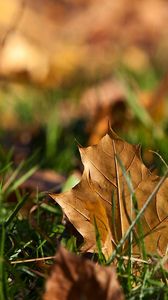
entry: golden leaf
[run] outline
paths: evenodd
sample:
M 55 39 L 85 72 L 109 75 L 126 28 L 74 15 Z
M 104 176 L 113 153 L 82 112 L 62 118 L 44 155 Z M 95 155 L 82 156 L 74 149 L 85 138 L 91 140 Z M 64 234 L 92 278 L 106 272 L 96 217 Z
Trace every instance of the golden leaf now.
M 98 144 L 85 148 L 79 148 L 82 161 L 84 165 L 84 170 L 81 181 L 70 191 L 60 194 L 51 194 L 52 198 L 59 204 L 70 221 L 76 228 L 84 238 L 85 243 L 82 251 L 97 251 L 94 217 L 101 237 L 102 250 L 106 257 L 109 257 L 119 241 L 125 234 L 136 214 L 132 203 L 130 190 L 127 183 L 126 177 L 123 173 L 119 159 L 122 163 L 127 173 L 130 177 L 137 201 L 138 209 L 141 209 L 159 181 L 160 177 L 151 173 L 142 162 L 140 154 L 140 147 L 136 145 L 132 145 L 119 138 L 112 130 L 102 138 Z M 164 253 L 168 242 L 168 223 L 167 219 L 168 211 L 168 180 L 167 178 L 141 217 L 141 223 L 143 230 L 143 235 L 147 252 L 154 253 L 158 251 Z M 138 235 L 138 229 L 136 226 L 134 232 Z M 136 246 L 133 251 L 139 251 Z

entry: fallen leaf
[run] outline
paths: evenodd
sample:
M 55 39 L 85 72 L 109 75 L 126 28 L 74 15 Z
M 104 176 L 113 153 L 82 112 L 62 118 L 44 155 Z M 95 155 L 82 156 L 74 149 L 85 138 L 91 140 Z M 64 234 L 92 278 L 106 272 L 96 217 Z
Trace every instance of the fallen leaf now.
M 163 120 L 167 118 L 166 111 L 167 113 L 166 104 L 167 106 L 166 97 L 168 93 L 168 73 L 166 73 L 162 78 L 158 85 L 154 91 L 149 91 L 141 92 L 139 96 L 139 98 L 141 102 L 146 108 L 152 117 L 155 122 L 163 122 Z
M 88 144 L 95 144 L 104 136 L 108 129 L 108 120 L 113 128 L 119 128 L 123 127 L 128 118 L 129 114 L 126 110 L 126 101 L 125 103 L 126 93 L 124 87 L 121 83 L 114 79 L 108 79 L 86 90 L 83 94 L 81 98 L 80 106 L 79 108 L 83 117 L 87 118 L 87 131 L 90 135 L 89 139 Z
M 85 243 L 82 249 L 84 251 L 97 251 L 95 233 L 95 219 L 101 238 L 102 250 L 105 256 L 109 257 L 120 239 L 123 237 L 130 225 L 130 220 L 136 217 L 132 210 L 130 192 L 126 180 L 116 156 L 118 156 L 124 165 L 126 172 L 130 175 L 136 196 L 138 207 L 140 210 L 152 192 L 159 181 L 160 177 L 150 172 L 142 162 L 140 154 L 140 147 L 137 145 L 132 145 L 124 141 L 120 138 L 111 130 L 101 140 L 97 145 L 92 146 L 85 148 L 79 148 L 82 161 L 84 165 L 84 170 L 81 181 L 71 190 L 65 193 L 59 194 L 51 194 L 51 197 L 59 204 L 70 221 L 76 228 L 84 238 Z M 168 179 L 166 179 L 155 197 L 150 203 L 141 218 L 146 249 L 147 252 L 154 253 L 158 251 L 163 253 L 166 249 L 168 241 L 168 223 L 167 219 L 168 211 Z M 137 247 L 133 251 L 140 253 Z M 112 220 L 112 212 L 114 212 L 114 217 Z M 125 243 L 124 247 L 127 247 L 127 243 Z M 137 228 L 135 230 L 137 234 Z
M 107 300 L 120 300 L 124 299 L 123 293 L 116 278 L 115 268 L 109 267 L 103 267 L 81 257 L 75 255 L 62 248 L 57 252 L 56 261 L 52 272 L 46 284 L 46 290 L 43 300 L 80 300 L 84 299 L 87 300 L 94 299 L 98 300 L 102 299 Z
M 39 192 L 51 190 L 56 190 L 60 189 L 61 184 L 63 184 L 65 180 L 65 178 L 61 175 L 52 170 L 48 169 L 46 170 L 39 170 L 34 173 L 31 177 L 22 184 L 21 188 L 22 188 L 29 191 L 30 192 L 35 191 L 35 190 Z

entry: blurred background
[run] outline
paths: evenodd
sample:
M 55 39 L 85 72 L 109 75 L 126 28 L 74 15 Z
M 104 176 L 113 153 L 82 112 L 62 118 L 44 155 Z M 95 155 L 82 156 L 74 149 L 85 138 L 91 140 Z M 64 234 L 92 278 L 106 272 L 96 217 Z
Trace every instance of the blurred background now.
M 0 119 L 1 167 L 6 159 L 6 153 L 11 153 L 11 159 L 16 166 L 33 156 L 33 164 L 38 164 L 40 169 L 52 170 L 52 179 L 56 181 L 56 172 L 67 177 L 73 170 L 81 170 L 80 161 L 77 148 L 78 143 L 85 146 L 97 143 L 107 131 L 109 122 L 116 132 L 128 141 L 141 144 L 144 149 L 149 148 L 159 152 L 160 157 L 144 150 L 144 159 L 152 170 L 156 165 L 161 156 L 165 162 L 159 163 L 161 173 L 168 158 L 168 141 L 167 137 L 168 127 L 167 93 L 168 89 L 168 2 L 164 0 L 134 0 L 130 1 L 122 0 L 115 1 L 107 0 L 42 0 L 6 0 L 0 2 Z

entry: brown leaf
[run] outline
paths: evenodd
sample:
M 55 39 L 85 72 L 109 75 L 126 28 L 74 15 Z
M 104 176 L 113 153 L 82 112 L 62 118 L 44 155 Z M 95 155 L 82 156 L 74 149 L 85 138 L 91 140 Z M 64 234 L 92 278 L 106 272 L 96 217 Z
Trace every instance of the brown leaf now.
M 83 236 L 85 243 L 82 251 L 97 251 L 95 235 L 95 225 L 94 220 L 95 218 L 101 238 L 102 248 L 103 253 L 108 257 L 118 242 L 125 234 L 130 224 L 131 214 L 131 202 L 130 193 L 124 176 L 116 156 L 120 158 L 127 172 L 131 177 L 133 187 L 135 191 L 139 209 L 143 206 L 147 199 L 154 189 L 160 179 L 157 175 L 152 174 L 143 163 L 141 159 L 139 146 L 132 145 L 122 140 L 112 131 L 105 135 L 98 144 L 90 147 L 79 149 L 84 166 L 84 170 L 81 181 L 71 191 L 60 194 L 51 194 L 52 198 L 60 205 L 70 221 Z M 141 218 L 145 240 L 146 250 L 151 253 L 156 253 L 158 249 L 163 253 L 165 251 L 168 241 L 168 223 L 167 219 L 168 211 L 168 178 L 161 187 L 155 197 L 150 203 Z M 114 207 L 112 207 L 112 197 L 114 200 Z M 115 215 L 112 221 L 112 210 Z M 139 253 L 138 249 L 134 250 Z M 137 228 L 135 230 L 137 234 Z
M 126 110 L 126 105 L 125 101 L 126 97 L 126 92 L 123 85 L 118 81 L 114 79 L 106 79 L 98 84 L 91 87 L 85 91 L 81 98 L 80 108 L 82 116 L 86 118 L 87 115 L 87 130 L 90 135 L 88 144 L 96 144 L 106 133 L 108 129 L 108 124 L 107 119 L 113 128 L 119 128 L 124 127 L 125 122 L 128 122 L 128 118 L 129 114 Z
M 110 267 L 103 267 L 83 258 L 70 253 L 61 247 L 56 257 L 56 262 L 51 275 L 46 284 L 46 290 L 43 300 L 78 300 L 83 299 L 87 300 L 91 299 L 102 300 L 120 300 L 124 299 L 121 289 L 117 280 L 114 268 Z
M 28 190 L 30 192 L 39 190 L 37 191 L 41 192 L 55 190 L 55 191 L 59 189 L 61 184 L 65 181 L 65 178 L 61 175 L 52 170 L 48 169 L 44 170 L 39 170 L 34 173 L 30 178 L 23 183 L 21 187 L 24 189 Z

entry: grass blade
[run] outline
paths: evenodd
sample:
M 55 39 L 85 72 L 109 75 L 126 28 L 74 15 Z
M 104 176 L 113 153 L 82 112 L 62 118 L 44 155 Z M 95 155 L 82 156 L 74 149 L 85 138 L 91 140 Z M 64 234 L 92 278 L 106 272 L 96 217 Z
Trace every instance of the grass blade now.
M 117 254 L 117 253 L 122 246 L 125 242 L 129 236 L 134 227 L 139 220 L 142 215 L 146 209 L 149 204 L 153 199 L 159 190 L 166 178 L 167 178 L 168 174 L 168 168 L 165 174 L 160 180 L 149 197 L 148 198 L 146 202 L 145 202 L 143 206 L 140 210 L 125 234 L 116 247 L 116 248 L 113 252 L 111 256 L 107 262 L 106 264 L 108 265 L 112 263 L 115 258 Z
M 21 209 L 28 198 L 29 195 L 27 194 L 25 194 L 23 198 L 22 198 L 20 202 L 19 201 L 11 214 L 8 218 L 5 223 L 5 228 L 11 223 L 19 211 Z
M 5 238 L 5 228 L 2 224 L 2 226 L 0 226 L 0 300 L 7 300 L 6 291 L 6 282 L 5 278 L 4 263 L 4 254 Z
M 96 219 L 94 216 L 94 222 L 96 237 L 96 242 L 98 251 L 98 255 L 99 261 L 101 264 L 104 264 L 106 261 L 102 251 L 101 238 L 97 224 Z
M 22 184 L 30 177 L 34 174 L 37 169 L 37 166 L 36 166 L 32 168 L 28 171 L 28 172 L 23 175 L 17 180 L 14 182 L 12 186 L 8 188 L 7 193 L 8 194 L 9 194 L 14 191 Z

